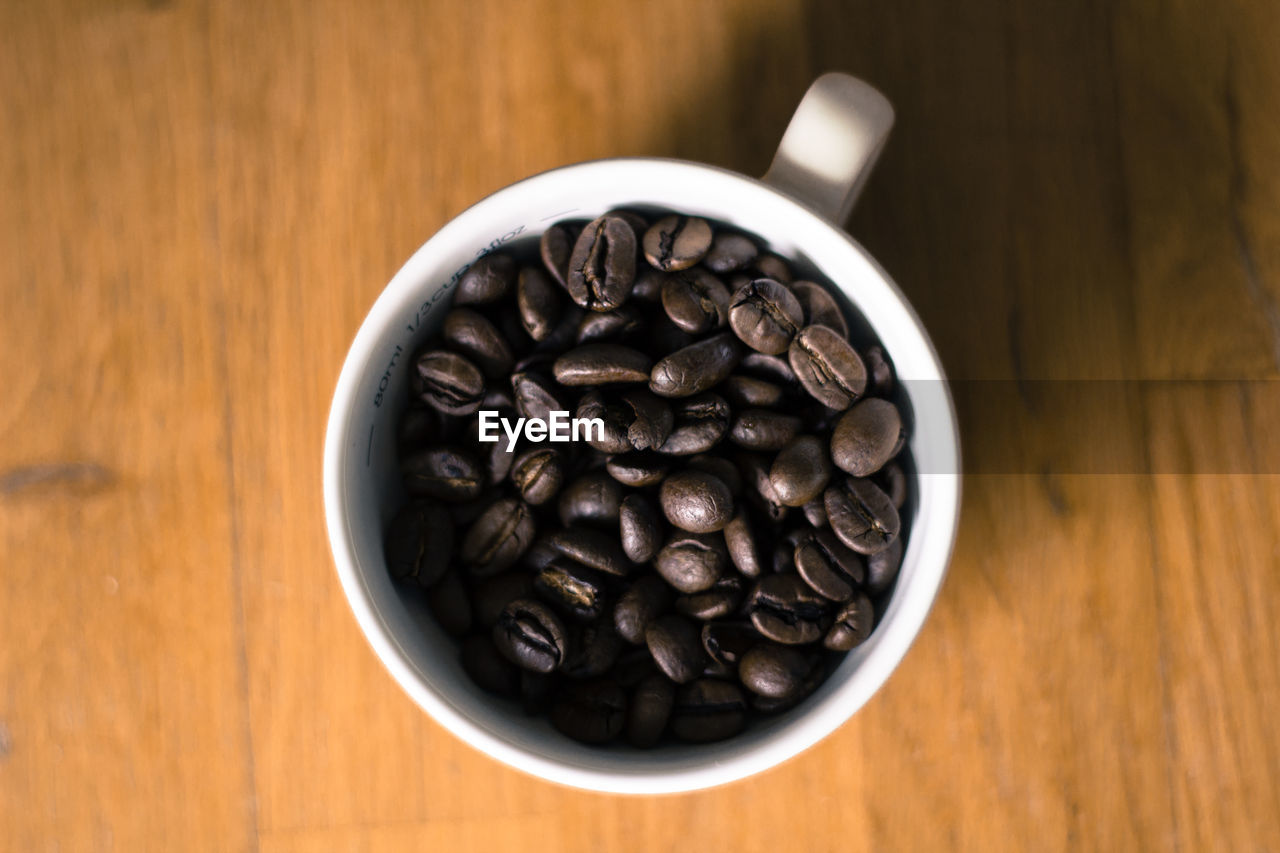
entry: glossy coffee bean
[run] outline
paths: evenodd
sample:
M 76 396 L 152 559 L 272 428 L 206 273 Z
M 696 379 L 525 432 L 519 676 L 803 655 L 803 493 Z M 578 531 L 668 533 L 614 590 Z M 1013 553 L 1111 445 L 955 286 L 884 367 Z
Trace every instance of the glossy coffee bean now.
M 629 708 L 626 733 L 627 740 L 632 746 L 643 749 L 653 747 L 658 743 L 666 729 L 674 703 L 675 685 L 662 674 L 653 674 L 640 681 L 633 693 Z
M 462 563 L 474 576 L 481 577 L 499 573 L 515 563 L 532 542 L 535 534 L 535 526 L 530 506 L 515 498 L 503 498 L 496 501 L 473 522 L 462 541 L 458 554 Z
M 496 379 L 510 373 L 515 358 L 507 340 L 489 320 L 478 312 L 468 308 L 454 308 L 445 317 L 442 334 L 446 345 L 469 360 L 489 379 Z
M 728 487 L 716 477 L 703 471 L 687 470 L 669 475 L 662 483 L 659 494 L 659 501 L 667 520 L 679 529 L 696 533 L 708 533 L 722 529 L 733 516 L 734 502 Z
M 611 456 L 606 464 L 606 471 L 623 485 L 637 488 L 654 485 L 662 481 L 671 466 L 671 457 L 649 452 L 634 452 Z
M 682 270 L 693 266 L 707 254 L 712 244 L 713 235 L 711 227 L 705 219 L 674 214 L 661 218 L 644 233 L 643 240 L 644 256 L 651 266 L 664 271 Z
M 903 435 L 903 424 L 897 408 L 891 402 L 878 398 L 866 398 L 854 404 L 836 422 L 830 442 L 832 459 L 839 468 L 856 477 L 866 477 L 880 470 L 891 458 Z
M 743 487 L 742 477 L 736 465 L 731 461 L 721 456 L 706 454 L 698 454 L 689 458 L 687 462 L 687 469 L 702 471 L 714 476 L 726 485 L 731 495 L 736 497 L 741 494 Z
M 461 581 L 457 571 L 450 569 L 442 577 L 427 593 L 427 603 L 429 611 L 443 630 L 452 636 L 460 637 L 465 635 L 471 630 L 473 615 L 466 589 Z
M 421 400 L 441 412 L 452 415 L 466 415 L 476 411 L 480 406 L 484 396 L 485 386 L 484 376 L 479 368 L 465 357 L 445 350 L 431 350 L 421 354 L 414 363 Z
M 870 600 L 864 593 L 858 593 L 854 598 L 842 606 L 836 613 L 834 624 L 824 638 L 824 646 L 830 650 L 842 652 L 850 650 L 865 641 L 871 634 L 874 624 L 874 610 Z
M 579 324 L 576 339 L 579 344 L 607 342 L 630 337 L 643 331 L 645 325 L 644 318 L 639 308 L 629 302 L 612 311 L 604 312 L 585 312 Z
M 546 270 L 562 288 L 567 284 L 570 259 L 580 230 L 564 223 L 557 223 L 550 226 L 540 238 L 540 257 Z
M 730 302 L 730 292 L 722 282 L 711 273 L 699 267 L 669 274 L 663 284 L 661 291 L 661 300 L 664 310 L 675 325 L 689 333 L 700 334 L 725 326 L 729 322 Z
M 607 215 L 614 216 L 622 219 L 630 225 L 638 240 L 642 238 L 650 226 L 650 222 L 642 215 L 637 212 L 623 208 L 618 208 L 607 211 Z
M 588 224 L 577 239 L 569 263 L 566 288 L 573 301 L 582 308 L 601 312 L 616 309 L 626 301 L 635 279 L 637 249 L 636 236 L 630 225 L 621 218 L 605 215 Z
M 516 274 L 516 264 L 509 256 L 502 254 L 488 254 L 475 261 L 458 281 L 453 300 L 453 306 L 484 305 L 495 303 L 507 295 L 515 284 Z
M 740 508 L 737 514 L 725 527 L 723 533 L 729 556 L 733 564 L 744 577 L 755 578 L 763 574 L 765 565 L 760 540 L 763 535 L 746 508 Z
M 814 590 L 827 599 L 838 602 L 848 601 L 858 592 L 866 578 L 866 571 L 862 559 L 854 552 L 841 543 L 829 527 L 807 532 L 794 547 L 794 560 L 797 573 Z
M 519 454 L 513 461 L 510 473 L 510 478 L 525 502 L 533 506 L 540 506 L 553 499 L 563 485 L 566 472 L 564 458 L 558 450 L 535 446 Z
M 619 483 L 603 470 L 595 470 L 582 475 L 565 486 L 561 492 L 558 504 L 559 519 L 566 528 L 578 524 L 587 524 L 609 529 L 617 529 L 623 492 Z
M 900 518 L 889 497 L 870 480 L 850 477 L 828 487 L 824 494 L 824 501 L 831 528 L 844 544 L 860 554 L 874 554 L 889 547 L 900 532 Z
M 830 610 L 827 601 L 812 590 L 796 574 L 771 574 L 759 579 L 748 599 L 747 605 L 751 622 L 762 635 L 777 642 L 792 645 L 811 643 L 821 638 L 830 625 Z
M 743 346 L 731 332 L 722 332 L 676 351 L 658 361 L 652 368 L 649 386 L 654 393 L 664 397 L 688 397 L 705 391 L 722 381 L 733 371 L 743 353 Z
M 673 588 L 685 593 L 696 593 L 710 588 L 725 572 L 728 562 L 728 556 L 723 536 L 717 533 L 705 534 L 677 532 L 658 553 L 654 564 L 658 572 Z
M 777 451 L 785 447 L 797 434 L 801 426 L 800 418 L 772 410 L 751 408 L 740 411 L 731 428 L 728 436 L 733 443 L 748 450 Z
M 883 349 L 879 346 L 872 346 L 863 355 L 863 360 L 868 372 L 868 394 L 883 397 L 889 395 L 894 389 L 894 372 Z
M 638 301 L 652 303 L 660 301 L 661 288 L 666 280 L 666 274 L 661 271 L 646 264 L 639 269 L 632 290 L 631 298 Z
M 713 393 L 707 393 L 678 400 L 673 405 L 673 429 L 658 450 L 665 454 L 682 456 L 703 453 L 717 445 L 727 432 L 731 422 L 731 409 L 723 398 Z
M 711 660 L 731 668 L 736 666 L 747 651 L 762 641 L 762 637 L 750 623 L 738 621 L 715 621 L 704 624 L 701 631 L 701 638 L 704 649 Z
M 636 450 L 658 449 L 665 443 L 674 426 L 674 413 L 670 402 L 655 395 L 651 392 L 643 389 L 629 389 L 621 395 L 622 402 L 631 409 L 633 416 L 627 430 L 628 440 Z
M 726 274 L 746 269 L 754 262 L 758 254 L 758 248 L 752 240 L 744 235 L 723 231 L 715 236 L 708 252 L 702 260 L 703 265 L 716 274 Z
M 621 501 L 619 515 L 621 545 L 624 552 L 629 559 L 637 563 L 646 563 L 655 558 L 662 545 L 662 527 L 657 511 L 646 497 L 634 492 Z
M 707 662 L 706 655 L 701 643 L 700 628 L 694 621 L 676 614 L 667 614 L 652 621 L 647 628 L 645 635 L 646 643 L 657 665 L 668 678 L 679 684 L 690 682 L 700 675 Z
M 901 510 L 906 501 L 907 493 L 907 479 L 902 467 L 890 461 L 878 474 L 874 479 L 877 484 L 888 495 L 895 508 Z
M 725 575 L 708 590 L 698 593 L 682 595 L 675 600 L 674 607 L 677 613 L 701 621 L 726 618 L 735 612 L 742 603 L 745 591 L 742 579 L 735 575 Z
M 559 384 L 567 386 L 594 386 L 607 384 L 648 382 L 652 363 L 648 356 L 637 350 L 616 343 L 591 343 L 582 345 L 561 355 L 553 364 L 553 376 Z
M 464 670 L 472 680 L 484 690 L 501 696 L 512 697 L 518 695 L 520 688 L 520 670 L 500 654 L 491 638 L 483 635 L 469 637 L 463 641 L 460 652 L 460 659 Z
M 795 438 L 782 448 L 771 466 L 769 476 L 772 489 L 779 502 L 787 506 L 804 506 L 819 497 L 827 486 L 833 471 L 827 443 L 812 435 L 803 435 Z
M 861 359 L 843 336 L 825 326 L 813 325 L 805 328 L 794 338 L 788 351 L 791 367 L 804 388 L 819 402 L 832 409 L 845 410 L 862 395 L 866 386 L 866 371 Z
M 766 456 L 753 453 L 743 453 L 736 458 L 744 479 L 746 497 L 753 506 L 770 519 L 776 522 L 786 517 L 788 510 L 774 490 L 771 478 L 771 467 Z
M 791 342 L 803 325 L 803 318 L 800 304 L 787 286 L 771 279 L 759 279 L 748 282 L 733 293 L 729 309 L 729 324 L 740 340 L 756 351 L 774 355 L 786 352 Z
M 676 737 L 684 741 L 702 743 L 722 740 L 737 734 L 744 728 L 746 722 L 747 704 L 741 689 L 731 682 L 714 679 L 700 679 L 678 688 L 668 728 Z
M 564 315 L 564 291 L 543 271 L 535 267 L 526 267 L 521 270 L 517 279 L 517 308 L 523 329 L 534 341 L 542 342 L 550 337 Z
M 530 599 L 516 599 L 504 608 L 492 631 L 494 644 L 503 657 L 523 669 L 546 673 L 558 668 L 567 654 L 567 636 L 563 623 L 547 605 Z
M 670 587 L 658 575 L 646 574 L 631 585 L 619 598 L 613 612 L 613 623 L 618 635 L 627 642 L 637 645 L 645 644 L 645 632 L 652 622 L 671 608 L 673 597 Z
M 793 275 L 789 266 L 785 261 L 776 255 L 766 253 L 758 256 L 750 267 L 758 273 L 758 277 L 768 278 L 789 285 L 793 280 Z
M 588 624 L 576 625 L 569 628 L 569 651 L 559 671 L 566 677 L 578 680 L 599 678 L 609 672 L 617 661 L 624 645 L 609 622 L 605 620 Z
M 812 527 L 819 528 L 828 526 L 828 519 L 826 513 L 825 505 L 822 494 L 820 492 L 817 496 L 803 505 L 803 511 L 805 518 Z
M 453 551 L 453 526 L 448 514 L 442 507 L 428 501 L 416 500 L 407 504 L 391 521 L 385 539 L 385 553 L 387 566 L 393 578 L 399 581 L 412 583 L 425 588 L 433 585 L 444 575 Z
M 552 411 L 569 411 L 563 397 L 563 391 L 550 378 L 533 371 L 519 371 L 512 374 L 510 382 L 517 411 L 521 417 L 549 422 Z
M 783 399 L 783 391 L 781 386 L 769 381 L 746 375 L 731 375 L 723 384 L 724 395 L 730 403 L 737 407 L 771 408 L 779 405 Z
M 404 487 L 412 495 L 432 498 L 451 503 L 460 503 L 474 499 L 480 495 L 486 480 L 486 472 L 480 460 L 473 454 L 459 447 L 437 446 L 418 451 L 407 456 L 402 460 L 401 469 Z
M 850 331 L 846 320 L 836 300 L 826 288 L 814 282 L 808 281 L 796 281 L 791 283 L 791 289 L 802 309 L 803 321 L 804 325 L 821 325 L 830 328 L 843 338 L 847 339 Z
M 557 557 L 534 577 L 533 588 L 538 597 L 549 604 L 560 614 L 569 619 L 581 622 L 592 622 L 608 609 L 609 583 L 607 575 L 564 557 Z
M 550 719 L 556 729 L 571 738 L 589 744 L 602 744 L 610 742 L 620 735 L 626 725 L 628 705 L 625 691 L 618 685 L 606 680 L 579 684 L 569 684 L 551 706 Z
M 606 454 L 625 453 L 633 449 L 628 434 L 632 415 L 627 407 L 611 397 L 607 398 L 601 391 L 594 389 L 588 391 L 580 398 L 575 417 L 582 421 L 593 422 L 589 429 L 585 430 L 586 441 L 593 449 Z
M 897 537 L 886 549 L 871 555 L 866 558 L 867 575 L 866 580 L 866 588 L 869 594 L 876 596 L 883 594 L 891 587 L 896 579 L 901 566 L 903 554 L 903 538 Z
M 621 577 L 629 573 L 634 567 L 623 551 L 616 534 L 588 527 L 570 527 L 552 532 L 544 539 L 550 547 L 562 555 L 587 566 L 610 575 Z
M 808 674 L 816 663 L 814 656 L 800 651 L 793 647 L 766 642 L 752 647 L 741 659 L 738 670 L 742 684 L 757 695 L 778 699 L 783 699 L 800 691 Z
M 471 607 L 476 624 L 481 628 L 490 629 L 496 624 L 503 609 L 512 601 L 533 597 L 533 577 L 524 571 L 514 570 L 483 578 L 473 585 L 470 598 Z
M 750 351 L 741 360 L 739 364 L 739 371 L 744 375 L 775 383 L 785 388 L 794 387 L 798 382 L 787 355 L 771 355 Z

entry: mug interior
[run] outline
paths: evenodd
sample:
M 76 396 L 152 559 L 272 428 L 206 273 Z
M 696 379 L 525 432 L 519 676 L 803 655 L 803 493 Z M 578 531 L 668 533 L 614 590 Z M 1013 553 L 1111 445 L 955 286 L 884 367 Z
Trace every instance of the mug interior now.
M 738 779 L 789 758 L 830 733 L 871 697 L 902 658 L 922 624 L 941 583 L 954 540 L 959 510 L 958 441 L 952 404 L 936 354 L 906 299 L 873 260 L 847 235 L 798 202 L 751 178 L 702 164 L 658 159 L 618 159 L 577 164 L 531 177 L 487 197 L 455 218 L 418 250 L 386 287 L 361 327 L 345 362 L 335 395 L 326 440 L 325 499 L 330 538 L 343 587 L 364 633 L 394 677 L 419 705 L 453 733 L 493 757 L 526 772 L 567 785 L 616 793 L 662 793 L 696 789 Z M 382 530 L 403 500 L 396 463 L 396 421 L 404 408 L 411 354 L 439 329 L 457 279 L 483 253 L 533 237 L 560 218 L 588 219 L 619 206 L 672 208 L 727 223 L 759 236 L 773 252 L 798 260 L 835 285 L 858 311 L 889 354 L 911 413 L 912 495 L 903 517 L 911 531 L 896 587 L 873 635 L 849 654 L 816 693 L 792 711 L 754 725 L 735 738 L 717 744 L 669 745 L 641 752 L 621 744 L 605 748 L 580 744 L 556 732 L 544 718 L 525 716 L 518 704 L 481 692 L 461 669 L 454 641 L 437 626 L 420 598 L 393 585 L 383 561 Z

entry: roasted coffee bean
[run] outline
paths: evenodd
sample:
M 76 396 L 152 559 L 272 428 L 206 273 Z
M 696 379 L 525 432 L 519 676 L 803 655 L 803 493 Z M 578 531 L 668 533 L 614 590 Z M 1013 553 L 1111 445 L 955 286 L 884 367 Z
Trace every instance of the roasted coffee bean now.
M 651 266 L 645 265 L 638 270 L 635 282 L 632 289 L 631 298 L 637 300 L 651 303 L 660 301 L 661 290 L 667 275 Z
M 761 254 L 756 258 L 751 267 L 755 272 L 759 273 L 759 277 L 769 278 L 785 284 L 791 284 L 793 276 L 789 266 L 785 261 L 773 254 Z
M 462 542 L 459 554 L 462 563 L 474 576 L 481 577 L 499 573 L 514 564 L 534 540 L 535 526 L 530 506 L 515 498 L 503 498 L 496 501 L 473 522 Z
M 519 442 L 514 445 L 499 434 L 500 436 L 495 442 L 481 442 L 476 446 L 484 455 L 484 464 L 487 469 L 487 485 L 496 486 L 504 482 L 508 477 L 516 459 L 524 448 Z M 478 416 L 467 427 L 468 433 L 478 436 L 480 432 Z M 498 409 L 500 417 L 514 419 L 516 415 L 514 409 Z
M 583 527 L 570 527 L 549 533 L 545 540 L 549 546 L 561 554 L 591 568 L 616 576 L 624 576 L 632 570 L 633 566 L 624 553 L 617 537 L 602 530 Z
M 624 552 L 631 561 L 638 563 L 646 563 L 655 558 L 662 544 L 662 528 L 656 509 L 643 495 L 632 493 L 622 500 L 619 514 L 621 543 Z
M 769 279 L 758 279 L 747 283 L 734 292 L 729 309 L 729 323 L 737 337 L 754 350 L 768 354 L 778 354 L 786 352 L 793 338 L 803 326 L 803 318 L 800 304 L 787 286 Z
M 649 222 L 645 217 L 638 213 L 630 210 L 622 209 L 614 209 L 607 212 L 608 216 L 615 216 L 622 219 L 630 225 L 638 240 L 644 235 L 650 226 Z
M 776 522 L 786 517 L 789 508 L 781 502 L 780 498 L 773 489 L 770 466 L 766 458 L 754 453 L 744 453 L 736 457 L 745 482 L 745 493 L 748 500 L 766 516 Z
M 571 738 L 589 744 L 606 744 L 620 735 L 627 722 L 627 697 L 625 691 L 618 685 L 605 681 L 568 685 L 551 707 L 550 720 L 556 729 Z
M 745 375 L 734 375 L 727 378 L 722 387 L 723 393 L 730 403 L 738 407 L 772 408 L 779 405 L 783 399 L 782 387 L 772 382 Z
M 737 666 L 745 652 L 762 641 L 762 637 L 750 623 L 735 621 L 722 621 L 703 624 L 701 635 L 703 647 L 710 659 L 731 668 Z
M 551 605 L 556 611 L 567 618 L 581 622 L 590 622 L 598 619 L 608 606 L 609 583 L 607 575 L 566 558 L 558 557 L 540 571 L 534 578 L 533 587 L 539 598 Z
M 515 283 L 516 275 L 516 264 L 509 256 L 502 254 L 487 254 L 473 263 L 458 281 L 453 300 L 454 306 L 491 304 L 500 300 L 509 292 Z
M 723 533 L 730 559 L 739 572 L 747 578 L 756 578 L 763 574 L 764 570 L 763 554 L 760 545 L 761 533 L 745 508 L 739 508 L 738 514 L 725 526 Z
M 802 421 L 797 417 L 766 409 L 753 409 L 744 410 L 738 414 L 729 432 L 729 438 L 735 444 L 748 450 L 775 451 L 783 449 L 798 434 Z
M 579 324 L 577 334 L 577 343 L 581 344 L 603 342 L 627 337 L 643 331 L 644 325 L 643 317 L 639 309 L 629 302 L 609 312 L 586 312 Z
M 714 679 L 700 679 L 678 688 L 668 727 L 677 738 L 690 742 L 711 742 L 731 737 L 742 730 L 746 722 L 747 703 L 741 689 L 731 682 Z
M 824 501 L 831 528 L 844 544 L 860 554 L 874 554 L 887 548 L 896 538 L 900 530 L 900 518 L 889 497 L 871 481 L 867 479 L 849 477 L 828 487 L 824 494 Z
M 558 668 L 567 655 L 567 636 L 563 623 L 547 605 L 530 599 L 516 599 L 503 609 L 492 631 L 494 645 L 505 658 L 523 669 L 546 673 Z
M 637 251 L 636 236 L 630 225 L 620 217 L 605 215 L 588 224 L 577 239 L 569 263 L 566 288 L 573 301 L 582 308 L 600 312 L 614 310 L 625 302 L 634 283 Z
M 907 494 L 907 478 L 901 466 L 891 462 L 880 471 L 874 479 L 877 484 L 889 497 L 896 509 L 901 510 L 905 502 Z
M 628 716 L 626 738 L 631 745 L 638 748 L 651 748 L 657 744 L 665 730 L 674 704 L 675 685 L 662 674 L 654 674 L 643 679 L 636 687 L 631 699 Z
M 520 670 L 520 696 L 522 708 L 526 715 L 534 716 L 546 713 L 560 688 L 560 678 L 554 673 L 540 673 L 527 670 Z
M 820 639 L 831 623 L 828 602 L 812 590 L 796 574 L 770 574 L 760 579 L 749 596 L 747 606 L 752 623 L 761 634 L 777 642 L 790 645 L 810 643 Z
M 616 662 L 624 644 L 606 619 L 595 623 L 572 626 L 569 630 L 569 640 L 568 655 L 559 669 L 566 677 L 579 680 L 597 678 L 610 671 Z
M 442 507 L 428 501 L 416 500 L 405 505 L 392 521 L 385 537 L 385 555 L 388 568 L 394 579 L 429 588 L 442 577 L 449 563 L 453 549 L 453 526 L 448 514 Z
M 471 453 L 459 447 L 437 446 L 418 451 L 404 458 L 401 464 L 401 471 L 405 488 L 412 495 L 432 498 L 452 503 L 460 503 L 474 499 L 480 495 L 486 479 L 486 473 L 480 460 Z
M 707 454 L 698 454 L 688 459 L 687 468 L 694 470 L 703 471 L 716 477 L 727 486 L 731 495 L 737 496 L 742 493 L 743 485 L 742 476 L 735 464 L 724 457 Z
M 482 635 L 467 637 L 461 645 L 460 658 L 464 670 L 473 681 L 483 689 L 502 696 L 511 697 L 518 695 L 520 688 L 520 670 L 501 655 L 490 637 Z
M 517 307 L 522 327 L 533 341 L 541 342 L 550 337 L 564 315 L 564 302 L 563 293 L 545 272 L 535 267 L 525 267 L 520 271 L 517 281 Z
M 671 321 L 686 332 L 700 334 L 722 327 L 729 321 L 730 303 L 730 292 L 720 280 L 704 269 L 696 267 L 690 269 L 669 274 L 661 288 L 661 299 L 663 307 Z
M 747 688 L 757 695 L 778 699 L 786 698 L 801 690 L 807 676 L 816 663 L 815 657 L 788 646 L 765 642 L 753 647 L 741 658 L 738 669 L 740 679 Z
M 597 451 L 607 454 L 627 453 L 633 448 L 628 435 L 632 416 L 628 408 L 623 404 L 607 398 L 598 390 L 593 389 L 586 392 L 579 401 L 575 417 L 580 420 L 601 422 L 588 426 L 585 430 L 585 436 L 588 444 Z
M 805 328 L 793 339 L 788 352 L 790 364 L 800 382 L 815 399 L 832 409 L 845 410 L 862 395 L 866 385 L 866 371 L 861 359 L 843 336 L 825 326 L 813 325 Z
M 484 376 L 476 365 L 463 356 L 444 350 L 432 350 L 420 354 L 415 363 L 415 370 L 420 384 L 422 401 L 442 412 L 453 415 L 466 415 L 476 411 L 480 407 L 485 391 Z
M 645 258 L 653 267 L 665 271 L 683 270 L 693 266 L 706 255 L 712 244 L 713 235 L 711 227 L 705 219 L 674 214 L 661 218 L 644 233 L 643 246 Z
M 836 300 L 826 288 L 814 282 L 808 281 L 796 281 L 791 284 L 791 288 L 802 310 L 804 325 L 821 325 L 830 328 L 843 338 L 848 339 L 850 331 L 846 320 Z
M 804 435 L 796 438 L 783 447 L 771 466 L 769 476 L 772 489 L 779 502 L 787 506 L 804 506 L 819 497 L 828 484 L 832 473 L 832 465 L 826 442 L 812 435 Z
M 903 424 L 897 409 L 892 402 L 877 398 L 866 398 L 856 403 L 845 412 L 836 423 L 830 442 L 832 459 L 839 468 L 856 477 L 866 477 L 881 469 L 891 458 L 903 434 Z
M 606 471 L 623 485 L 639 488 L 656 484 L 662 481 L 670 467 L 670 457 L 650 452 L 633 452 L 612 456 L 606 464 Z
M 545 231 L 540 239 L 540 257 L 548 273 L 563 287 L 567 284 L 570 259 L 580 230 L 564 223 L 557 223 L 552 225 Z
M 707 662 L 706 655 L 701 643 L 700 629 L 696 623 L 685 617 L 675 614 L 668 614 L 651 621 L 645 632 L 646 643 L 656 663 L 666 676 L 678 684 L 690 682 L 700 675 Z
M 560 356 L 553 365 L 553 375 L 558 383 L 568 386 L 601 385 L 605 384 L 647 382 L 652 365 L 651 359 L 642 352 L 619 344 L 609 343 L 593 343 L 582 345 Z
M 562 390 L 551 380 L 537 373 L 530 371 L 521 371 L 511 374 L 511 385 L 517 411 L 521 417 L 549 422 L 553 411 L 566 411 L 570 408 L 561 399 Z
M 673 410 L 673 428 L 668 437 L 659 448 L 660 452 L 671 455 L 692 455 L 706 452 L 719 443 L 729 429 L 731 411 L 726 401 L 717 395 L 708 393 L 676 401 Z
M 426 594 L 428 608 L 440 627 L 448 634 L 459 637 L 464 635 L 471 630 L 473 614 L 466 590 L 460 579 L 457 571 L 450 569 L 442 577 Z
M 806 519 L 812 527 L 818 528 L 828 526 L 828 520 L 823 497 L 820 492 L 816 497 L 804 504 L 803 511 Z
M 784 355 L 770 355 L 752 351 L 745 354 L 739 364 L 739 370 L 745 375 L 776 383 L 784 387 L 792 387 L 799 381 L 792 369 L 788 358 Z
M 561 555 L 558 551 L 549 545 L 545 537 L 537 539 L 526 551 L 518 562 L 519 566 L 535 573 Z
M 673 599 L 670 587 L 658 576 L 649 574 L 642 577 L 629 587 L 619 598 L 613 612 L 613 620 L 616 631 L 625 641 L 637 645 L 645 644 L 645 631 L 656 618 L 669 610 Z
M 758 256 L 758 247 L 751 239 L 743 235 L 722 231 L 714 237 L 710 248 L 702 262 L 711 271 L 718 274 L 727 274 L 748 268 Z
M 590 313 L 566 298 L 563 302 L 563 311 L 548 336 L 539 342 L 530 359 L 530 365 L 536 360 L 536 365 L 545 372 L 560 353 L 577 343 L 578 332 L 585 317 Z M 516 371 L 528 369 L 529 364 L 516 363 Z
M 676 351 L 657 362 L 652 368 L 649 386 L 654 393 L 664 397 L 688 397 L 707 390 L 725 379 L 733 370 L 743 353 L 743 346 L 731 332 L 722 332 Z
M 866 573 L 862 559 L 854 552 L 841 543 L 829 527 L 807 532 L 797 543 L 794 550 L 794 560 L 798 574 L 812 589 L 829 600 L 840 602 L 846 601 L 853 597 L 865 581 Z
M 442 335 L 446 344 L 478 367 L 487 379 L 497 379 L 510 373 L 515 358 L 507 341 L 494 325 L 484 316 L 469 308 L 454 308 L 445 317 Z
M 632 410 L 633 418 L 627 430 L 628 439 L 635 450 L 658 449 L 667 440 L 674 426 L 674 415 L 671 404 L 665 400 L 644 389 L 630 389 L 621 395 L 624 403 Z
M 715 476 L 699 470 L 687 470 L 668 476 L 662 483 L 659 494 L 660 504 L 668 521 L 682 530 L 697 533 L 708 533 L 722 529 L 733 514 L 733 498 L 727 486 Z
M 742 580 L 734 575 L 725 575 L 709 589 L 702 592 L 679 596 L 675 601 L 674 606 L 677 613 L 695 619 L 704 621 L 724 618 L 735 612 L 742 603 L 744 592 Z
M 864 593 L 858 593 L 855 597 L 844 605 L 837 611 L 834 624 L 824 638 L 824 646 L 833 651 L 845 652 L 864 642 L 871 634 L 874 624 L 874 610 L 870 600 Z
M 562 491 L 559 499 L 558 510 L 561 523 L 567 527 L 582 523 L 616 530 L 619 522 L 619 511 L 623 495 L 621 486 L 604 470 L 595 470 L 582 475 L 567 485 Z
M 863 355 L 863 360 L 868 372 L 868 394 L 883 397 L 888 395 L 892 392 L 894 385 L 894 372 L 882 348 L 878 346 L 872 346 Z
M 887 591 L 893 584 L 897 577 L 901 565 L 903 554 L 903 539 L 899 536 L 884 550 L 871 555 L 866 558 L 866 566 L 867 570 L 866 587 L 869 594 L 877 596 Z
M 536 507 L 549 502 L 559 491 L 565 479 L 565 462 L 560 452 L 551 448 L 533 447 L 518 455 L 513 462 L 509 476 L 526 503 Z
M 512 601 L 533 597 L 533 578 L 526 572 L 517 570 L 505 572 L 481 579 L 472 589 L 470 601 L 476 624 L 485 629 L 490 629 L 496 624 L 503 609 Z
M 683 593 L 697 593 L 709 588 L 726 572 L 728 556 L 723 536 L 717 533 L 706 534 L 677 532 L 658 553 L 655 562 L 656 571 L 672 586 Z
M 660 673 L 641 637 L 639 646 L 624 646 L 608 675 L 608 679 L 629 690 L 651 675 Z

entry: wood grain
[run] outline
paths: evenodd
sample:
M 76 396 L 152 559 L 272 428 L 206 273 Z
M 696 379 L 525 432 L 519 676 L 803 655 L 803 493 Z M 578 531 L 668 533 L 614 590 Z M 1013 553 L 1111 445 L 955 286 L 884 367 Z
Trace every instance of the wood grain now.
M 0 366 L 0 566 L 0 850 L 25 850 L 768 849 L 1280 849 L 1280 436 L 1280 6 L 1259 0 L 1051 4 L 720 0 L 699 3 L 407 2 L 11 2 L 0 3 Z M 956 388 L 970 469 L 958 550 L 939 604 L 907 660 L 874 701 L 828 740 L 778 769 L 718 791 L 636 800 L 574 792 L 534 781 L 474 753 L 424 716 L 390 681 L 358 632 L 336 581 L 323 532 L 319 460 L 330 393 L 351 336 L 384 283 L 423 240 L 474 199 L 532 172 L 580 159 L 627 154 L 686 157 L 760 174 L 809 80 L 837 67 L 881 86 L 898 109 L 897 131 L 850 226 L 906 290 L 932 333 Z

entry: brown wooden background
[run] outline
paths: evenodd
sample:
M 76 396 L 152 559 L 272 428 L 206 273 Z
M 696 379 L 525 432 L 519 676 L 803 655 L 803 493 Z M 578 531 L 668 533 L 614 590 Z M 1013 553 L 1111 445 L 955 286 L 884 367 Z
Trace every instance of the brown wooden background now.
M 1280 400 L 1280 125 L 1280 6 L 1268 0 L 1086 0 L 1082 2 L 591 2 L 7 2 L 0 16 L 0 850 L 377 850 L 1280 849 Z M 775 771 L 710 793 L 643 800 L 589 795 L 534 781 L 474 753 L 423 716 L 393 685 L 358 632 L 334 576 L 322 523 L 319 461 L 329 397 L 349 341 L 381 286 L 423 240 L 472 200 L 536 170 L 620 153 L 688 157 L 760 174 L 807 82 L 823 70 L 847 69 L 880 85 L 899 109 L 896 135 L 851 226 L 913 298 L 959 388 L 967 454 L 981 473 L 968 479 L 959 549 L 936 611 L 901 669 L 864 711 L 819 747 Z M 1106 380 L 1123 393 L 1062 402 L 1049 380 Z M 1011 381 L 1019 393 L 986 407 L 970 380 Z M 1106 464 L 1077 462 L 1084 441 L 1105 443 Z

